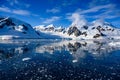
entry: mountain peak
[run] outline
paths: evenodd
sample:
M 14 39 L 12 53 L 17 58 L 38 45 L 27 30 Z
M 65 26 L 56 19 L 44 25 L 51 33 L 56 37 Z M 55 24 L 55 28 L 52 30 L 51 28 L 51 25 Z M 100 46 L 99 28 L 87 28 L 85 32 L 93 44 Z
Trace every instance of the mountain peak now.
M 46 28 L 55 27 L 53 24 L 49 24 L 51 25 L 47 25 Z
M 31 25 L 27 23 L 17 19 L 9 17 L 0 17 L 0 30 L 1 34 L 0 32 L 0 37 L 1 39 L 5 39 L 20 38 L 39 38 L 39 36 L 36 32 L 32 27 Z
M 113 27 L 113 25 L 111 23 L 103 21 L 104 20 L 96 20 L 92 22 L 92 26 L 93 25 L 97 27 L 98 26 L 109 26 Z

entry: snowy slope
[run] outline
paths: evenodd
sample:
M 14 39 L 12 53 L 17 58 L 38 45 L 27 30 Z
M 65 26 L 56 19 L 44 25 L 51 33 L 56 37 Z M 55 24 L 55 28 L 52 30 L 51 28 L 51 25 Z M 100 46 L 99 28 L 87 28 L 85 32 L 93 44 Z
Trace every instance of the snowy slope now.
M 45 26 L 47 25 L 41 25 L 33 27 L 31 25 L 19 20 L 13 18 L 5 17 L 0 17 L 0 39 L 12 39 L 25 38 L 23 39 L 28 38 L 35 38 L 33 39 L 37 38 L 52 39 L 66 39 L 66 38 L 78 40 L 83 39 L 120 39 L 120 29 L 116 28 L 111 24 L 106 22 L 103 22 L 99 20 L 94 21 L 88 24 L 88 23 L 83 24 L 81 25 L 76 23 L 72 23 L 69 27 L 65 28 L 61 26 L 58 27 L 52 24 Z
M 54 35 L 51 37 L 58 38 L 54 36 L 58 36 L 62 38 L 69 38 L 78 40 L 81 39 L 120 39 L 120 29 L 116 28 L 111 24 L 106 22 L 103 22 L 98 20 L 95 21 L 94 21 L 91 23 L 80 26 L 76 25 L 78 24 L 73 24 L 69 27 L 68 28 L 56 27 L 52 24 L 51 24 L 47 26 L 43 25 L 37 26 L 34 27 L 35 30 L 41 34 L 50 34 L 47 36 L 52 35 Z M 45 37 L 44 35 L 43 37 Z
M 52 24 L 46 26 L 44 25 L 35 26 L 34 29 L 37 30 L 35 31 L 39 33 L 42 38 L 49 39 L 56 39 L 67 38 L 64 33 L 65 29 L 66 28 L 64 28 L 60 26 L 61 27 L 56 27 Z M 68 35 L 67 34 L 67 36 L 68 36 Z
M 106 22 L 101 22 L 103 21 L 95 20 L 97 21 L 93 21 L 92 23 L 84 25 L 80 27 L 75 25 L 73 27 L 73 25 L 68 29 L 68 33 L 70 36 L 73 35 L 80 39 L 80 38 L 87 39 L 103 39 L 107 38 L 111 39 L 112 38 L 116 38 L 116 39 L 120 38 L 119 35 L 120 37 L 120 29 L 116 28 L 111 24 Z
M 31 25 L 19 20 L 13 18 L 5 17 L 7 18 L 3 17 L 0 17 L 0 39 L 6 39 L 21 38 L 40 38 L 40 37 L 36 32 L 31 26 Z

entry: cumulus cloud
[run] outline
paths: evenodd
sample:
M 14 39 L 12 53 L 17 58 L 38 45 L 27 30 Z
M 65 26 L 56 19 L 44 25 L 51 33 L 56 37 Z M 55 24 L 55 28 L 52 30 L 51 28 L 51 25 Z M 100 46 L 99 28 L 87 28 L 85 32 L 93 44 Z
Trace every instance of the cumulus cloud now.
M 54 9 L 47 9 L 46 13 L 47 12 L 52 13 L 57 13 L 61 11 L 57 8 L 52 8 Z
M 104 18 L 108 19 L 115 18 L 117 17 L 115 15 L 111 15 L 109 14 L 114 12 L 110 9 L 114 8 L 115 5 L 113 4 L 109 4 L 107 5 L 103 5 L 90 8 L 89 8 L 85 10 L 78 9 L 73 13 L 69 13 L 65 14 L 67 15 L 69 20 L 72 21 L 72 25 L 71 23 L 72 26 L 75 25 L 79 27 L 83 27 L 82 26 L 87 24 L 87 22 L 85 18 L 91 18 L 95 19 L 104 20 Z M 100 11 L 101 10 L 107 10 L 102 12 L 104 13 L 98 13 L 95 15 L 85 15 L 89 13 L 94 13 Z
M 81 15 L 77 12 L 73 13 L 72 12 L 71 16 L 68 17 L 69 20 L 72 21 L 71 27 L 72 26 L 74 26 L 75 25 L 80 28 L 81 27 L 84 25 L 86 25 L 87 21 L 85 19 L 83 15 Z
M 60 17 L 56 16 L 54 16 L 50 18 L 45 20 L 43 23 L 47 24 L 51 23 L 60 19 Z

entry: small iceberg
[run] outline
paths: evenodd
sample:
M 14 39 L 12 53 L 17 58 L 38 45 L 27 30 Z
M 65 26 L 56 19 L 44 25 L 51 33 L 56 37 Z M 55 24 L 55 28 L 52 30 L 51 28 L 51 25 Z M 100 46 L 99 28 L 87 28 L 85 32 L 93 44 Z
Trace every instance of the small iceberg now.
M 25 58 L 23 58 L 22 61 L 26 61 L 32 59 L 28 57 Z

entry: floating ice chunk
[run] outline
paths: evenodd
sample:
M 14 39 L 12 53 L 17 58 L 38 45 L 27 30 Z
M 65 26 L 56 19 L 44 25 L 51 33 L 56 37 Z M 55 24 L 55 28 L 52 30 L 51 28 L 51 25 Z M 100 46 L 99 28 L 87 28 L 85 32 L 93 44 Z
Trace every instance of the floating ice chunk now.
M 25 58 L 23 58 L 22 61 L 26 61 L 32 59 L 28 57 Z
M 71 62 L 75 63 L 79 61 L 78 60 L 74 60 Z

